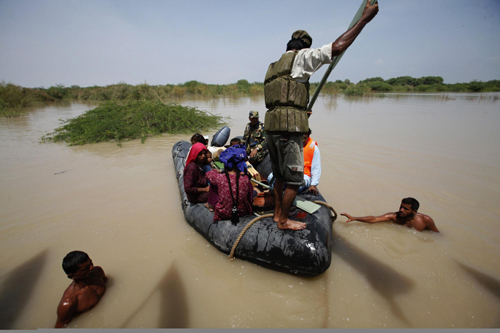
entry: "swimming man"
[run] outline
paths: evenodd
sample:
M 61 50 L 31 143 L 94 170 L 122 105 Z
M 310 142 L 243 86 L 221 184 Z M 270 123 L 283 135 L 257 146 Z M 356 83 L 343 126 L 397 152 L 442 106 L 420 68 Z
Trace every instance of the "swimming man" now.
M 419 203 L 416 199 L 410 197 L 403 199 L 398 212 L 391 212 L 380 216 L 376 216 L 354 217 L 346 213 L 341 213 L 342 216 L 345 216 L 349 219 L 345 222 L 358 221 L 368 223 L 373 223 L 389 221 L 415 229 L 418 231 L 431 230 L 435 232 L 439 232 L 433 220 L 430 216 L 424 214 L 418 213 Z

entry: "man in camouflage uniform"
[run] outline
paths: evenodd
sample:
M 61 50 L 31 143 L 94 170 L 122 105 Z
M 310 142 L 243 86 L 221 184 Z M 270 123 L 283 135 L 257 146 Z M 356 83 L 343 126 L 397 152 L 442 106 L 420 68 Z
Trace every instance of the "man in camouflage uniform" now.
M 268 153 L 266 140 L 264 128 L 264 124 L 259 121 L 259 116 L 258 111 L 250 111 L 249 116 L 250 123 L 248 123 L 245 129 L 244 136 L 244 141 L 243 143 L 246 147 L 246 151 L 249 158 L 249 162 L 255 167 L 261 162 Z
M 304 163 L 302 135 L 310 130 L 308 119 L 312 112 L 307 110 L 309 99 L 309 79 L 322 65 L 331 63 L 334 57 L 341 55 L 353 42 L 366 24 L 371 21 L 378 11 L 378 4 L 370 5 L 370 0 L 366 0 L 366 4 L 360 20 L 333 42 L 316 49 L 311 49 L 312 37 L 304 30 L 295 31 L 287 45 L 286 51 L 277 62 L 270 64 L 264 80 L 264 87 L 265 101 L 267 110 L 265 120 L 267 135 L 267 145 L 274 175 L 276 179 L 274 187 L 275 207 L 273 220 L 278 223 L 278 228 L 282 229 L 301 230 L 306 228 L 306 223 L 290 220 L 288 216 L 291 207 L 296 197 L 299 187 L 304 184 Z M 285 190 L 285 181 L 287 185 Z

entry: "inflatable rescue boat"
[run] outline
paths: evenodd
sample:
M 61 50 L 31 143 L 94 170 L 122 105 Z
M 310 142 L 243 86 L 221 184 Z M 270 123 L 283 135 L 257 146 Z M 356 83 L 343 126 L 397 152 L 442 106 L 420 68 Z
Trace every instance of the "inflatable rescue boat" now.
M 295 208 L 290 213 L 290 218 L 297 221 L 305 222 L 307 227 L 301 231 L 281 230 L 273 220 L 271 214 L 259 218 L 257 214 L 241 217 L 239 223 L 234 224 L 229 220 L 213 222 L 214 213 L 209 211 L 204 204 L 193 204 L 188 201 L 183 184 L 183 174 L 185 162 L 192 144 L 186 141 L 179 141 L 172 147 L 172 154 L 180 195 L 182 207 L 186 221 L 191 226 L 220 251 L 233 257 L 248 261 L 267 268 L 299 276 L 310 277 L 318 276 L 327 270 L 331 263 L 333 232 L 332 225 L 337 216 L 333 208 L 327 205 L 321 194 L 317 196 L 307 192 L 298 194 Z M 269 158 L 265 158 L 257 169 L 265 179 L 271 169 Z M 220 143 L 215 145 L 221 147 Z

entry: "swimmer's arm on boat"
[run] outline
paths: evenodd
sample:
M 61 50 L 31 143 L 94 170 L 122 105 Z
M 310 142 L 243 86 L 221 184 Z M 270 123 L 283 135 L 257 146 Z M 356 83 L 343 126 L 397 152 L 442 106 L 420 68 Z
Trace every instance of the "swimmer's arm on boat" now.
M 76 297 L 64 297 L 64 295 L 59 304 L 57 311 L 57 320 L 54 328 L 62 328 L 71 321 L 76 312 L 78 308 L 77 299 Z
M 383 215 L 379 216 L 370 216 L 358 217 L 354 217 L 347 213 L 341 213 L 341 215 L 347 217 L 348 219 L 346 223 L 354 221 L 356 221 L 368 223 L 375 223 L 389 221 L 396 221 L 396 213 L 392 212 L 393 213 L 387 213 Z

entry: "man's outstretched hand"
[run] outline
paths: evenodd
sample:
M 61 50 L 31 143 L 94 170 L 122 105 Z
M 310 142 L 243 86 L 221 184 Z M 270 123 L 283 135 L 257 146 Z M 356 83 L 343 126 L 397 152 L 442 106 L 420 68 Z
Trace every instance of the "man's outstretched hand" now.
M 345 222 L 347 223 L 353 221 L 354 219 L 352 216 L 344 212 L 344 213 L 339 214 L 348 218 L 349 219 Z

